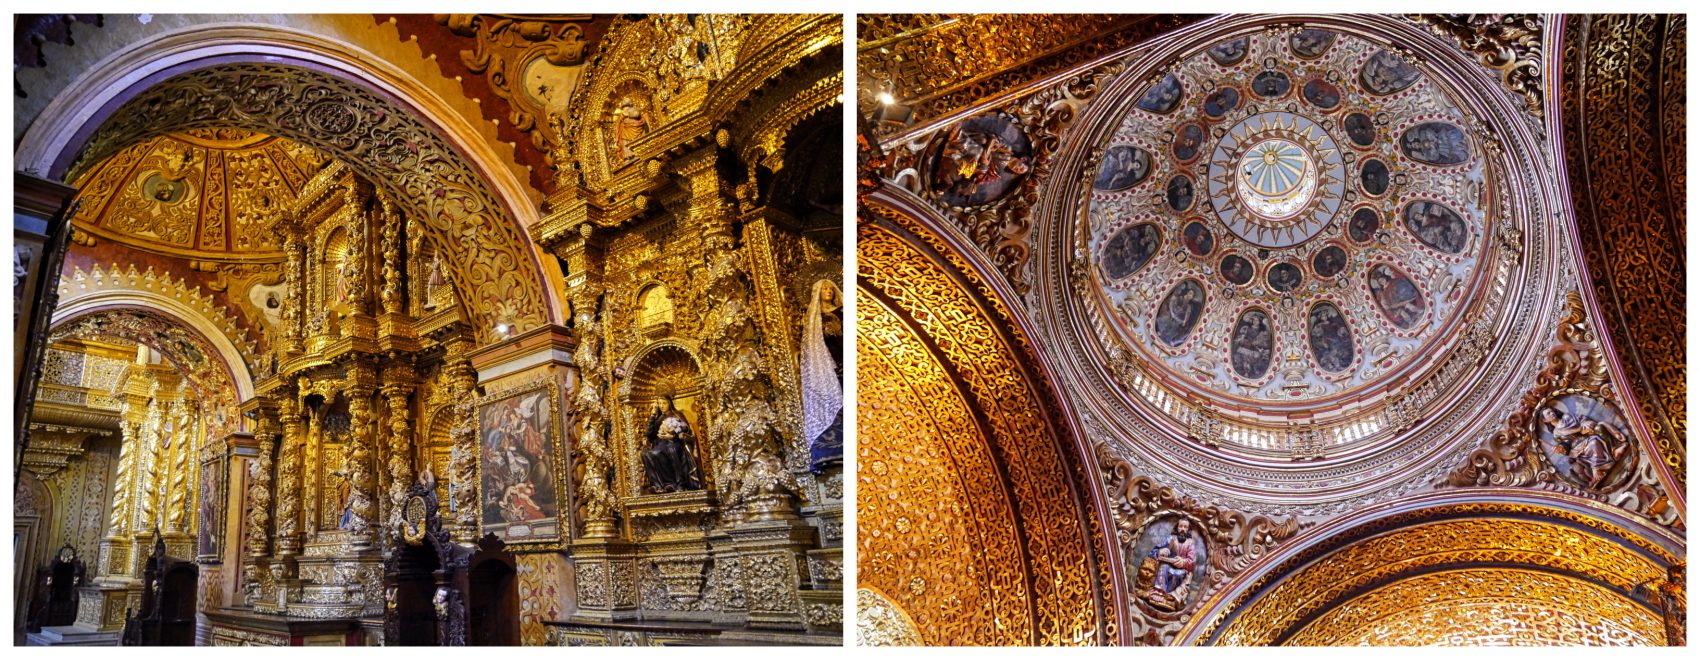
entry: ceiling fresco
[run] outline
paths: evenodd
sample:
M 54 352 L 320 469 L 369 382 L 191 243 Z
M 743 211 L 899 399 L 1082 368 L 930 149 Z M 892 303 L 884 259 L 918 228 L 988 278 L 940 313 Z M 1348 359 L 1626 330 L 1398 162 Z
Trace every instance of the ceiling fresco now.
M 1459 300 L 1476 282 L 1494 204 L 1478 147 L 1463 128 L 1469 120 L 1435 82 L 1402 57 L 1360 38 L 1315 29 L 1252 34 L 1227 39 L 1177 63 L 1135 98 L 1106 146 L 1093 183 L 1086 230 L 1099 303 L 1114 311 L 1115 339 L 1163 370 L 1167 381 L 1183 391 L 1229 401 L 1319 401 L 1371 387 L 1402 373 L 1409 362 L 1428 355 L 1437 336 L 1458 325 Z
M 73 220 L 77 227 L 97 236 L 153 252 L 197 259 L 254 261 L 281 260 L 281 250 L 270 224 L 275 215 L 294 201 L 308 180 L 330 160 L 325 154 L 290 140 L 241 129 L 195 129 L 156 137 L 123 149 L 76 179 L 82 201 Z

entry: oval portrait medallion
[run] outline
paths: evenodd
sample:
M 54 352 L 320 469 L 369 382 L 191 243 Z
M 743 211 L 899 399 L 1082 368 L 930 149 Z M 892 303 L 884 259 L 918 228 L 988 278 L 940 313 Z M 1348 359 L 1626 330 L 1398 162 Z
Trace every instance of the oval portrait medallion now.
M 1268 371 L 1272 363 L 1274 350 L 1273 331 L 1268 314 L 1260 309 L 1251 309 L 1242 314 L 1235 325 L 1230 340 L 1230 362 L 1235 373 L 1244 379 L 1255 380 L 1262 378 Z
M 1308 343 L 1317 364 L 1325 372 L 1337 373 L 1349 369 L 1355 358 L 1355 349 L 1350 329 L 1345 318 L 1333 303 L 1323 302 L 1313 306 L 1307 316 Z
M 1175 286 L 1164 299 L 1158 307 L 1152 321 L 1153 332 L 1161 342 L 1172 347 L 1178 347 L 1184 345 L 1194 329 L 1202 313 L 1206 297 L 1202 286 L 1197 280 L 1187 279 Z
M 1112 236 L 1105 243 L 1102 249 L 1100 260 L 1106 276 L 1113 281 L 1125 279 L 1137 272 L 1147 264 L 1156 253 L 1161 242 L 1161 232 L 1153 223 L 1141 223 L 1123 229 Z
M 1377 264 L 1368 271 L 1367 280 L 1372 299 L 1393 325 L 1405 331 L 1417 327 L 1427 310 L 1426 299 L 1418 287 L 1405 272 L 1388 264 Z

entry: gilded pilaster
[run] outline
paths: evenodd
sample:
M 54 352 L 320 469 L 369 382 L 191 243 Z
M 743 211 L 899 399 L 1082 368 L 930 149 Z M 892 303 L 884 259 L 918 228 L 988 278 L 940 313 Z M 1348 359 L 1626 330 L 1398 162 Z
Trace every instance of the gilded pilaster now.
M 405 313 L 405 299 L 402 289 L 402 275 L 404 268 L 401 251 L 401 221 L 399 213 L 387 195 L 379 194 L 382 229 L 381 247 L 382 251 L 382 268 L 383 284 L 380 293 L 380 298 L 384 312 L 392 314 Z
M 277 552 L 279 556 L 299 555 L 302 539 L 300 535 L 302 478 L 304 470 L 303 458 L 304 448 L 307 442 L 307 430 L 301 421 L 306 409 L 294 393 L 286 393 L 279 403 L 279 413 L 282 424 L 275 491 L 277 498 L 276 530 Z
M 454 516 L 451 532 L 454 541 L 471 542 L 477 538 L 478 522 L 477 492 L 478 482 L 476 454 L 478 450 L 475 406 L 471 403 L 476 385 L 476 374 L 464 352 L 464 342 L 458 340 L 451 350 L 454 356 L 446 367 L 450 372 L 451 387 L 456 403 L 452 404 L 453 422 L 450 431 L 451 446 L 450 483 L 456 485 L 453 490 Z
M 351 492 L 350 498 L 351 520 L 348 528 L 353 546 L 358 549 L 371 548 L 375 539 L 370 524 L 376 519 L 377 505 L 374 483 L 373 421 L 371 400 L 376 388 L 372 366 L 356 362 L 350 365 L 345 392 L 347 397 L 350 422 L 350 443 L 348 458 Z
M 412 431 L 409 412 L 409 397 L 413 390 L 412 384 L 399 384 L 398 380 L 411 382 L 413 374 L 410 369 L 405 372 L 393 371 L 386 375 L 392 383 L 383 387 L 382 392 L 387 404 L 389 422 L 388 445 L 388 498 L 389 514 L 386 519 L 386 525 L 391 529 L 396 529 L 401 522 L 401 512 L 407 488 L 414 482 Z

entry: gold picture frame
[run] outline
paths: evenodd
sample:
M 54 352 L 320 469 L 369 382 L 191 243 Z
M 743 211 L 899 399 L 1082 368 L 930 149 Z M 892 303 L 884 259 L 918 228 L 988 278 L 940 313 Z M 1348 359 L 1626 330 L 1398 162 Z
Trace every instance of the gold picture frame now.
M 543 377 L 487 393 L 476 402 L 476 450 L 474 458 L 478 483 L 473 485 L 479 536 L 492 532 L 507 544 L 532 549 L 561 549 L 567 540 L 571 514 L 564 476 L 564 447 L 560 385 L 552 378 Z M 540 412 L 546 419 L 536 419 Z M 489 492 L 498 487 L 503 492 Z

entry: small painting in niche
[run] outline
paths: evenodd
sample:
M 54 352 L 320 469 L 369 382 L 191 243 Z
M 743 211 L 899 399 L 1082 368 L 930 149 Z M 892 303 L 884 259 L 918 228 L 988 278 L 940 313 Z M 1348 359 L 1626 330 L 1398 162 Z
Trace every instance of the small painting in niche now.
M 1320 277 L 1327 278 L 1333 277 L 1344 271 L 1347 264 L 1347 256 L 1344 250 L 1336 245 L 1330 245 L 1318 251 L 1312 258 L 1313 271 Z
M 1143 94 L 1136 104 L 1139 109 L 1158 114 L 1166 114 L 1174 110 L 1181 98 L 1181 85 L 1178 77 L 1173 74 L 1167 74 Z
M 1160 341 L 1170 346 L 1177 347 L 1183 345 L 1191 334 L 1201 315 L 1205 300 L 1205 294 L 1202 286 L 1196 280 L 1186 279 L 1172 289 L 1159 306 L 1153 320 L 1154 331 Z
M 1142 532 L 1132 555 L 1135 566 L 1134 595 L 1144 604 L 1162 614 L 1177 614 L 1186 610 L 1201 596 L 1210 564 L 1208 550 L 1205 540 L 1190 518 L 1172 515 L 1153 520 Z
M 1236 88 L 1230 87 L 1223 87 L 1209 95 L 1204 102 L 1203 110 L 1209 117 L 1221 117 L 1236 108 L 1240 101 L 1240 94 Z
M 1570 392 L 1547 400 L 1537 410 L 1533 424 L 1533 430 L 1544 456 L 1561 478 L 1585 489 L 1597 491 L 1619 487 L 1632 468 L 1633 438 L 1622 415 L 1614 405 L 1583 392 Z
M 1323 110 L 1332 110 L 1340 104 L 1341 98 L 1341 92 L 1338 87 L 1320 78 L 1314 78 L 1307 81 L 1302 88 L 1301 92 L 1306 101 Z
M 1145 266 L 1157 251 L 1161 242 L 1161 233 L 1153 223 L 1141 223 L 1121 230 L 1110 238 L 1104 245 L 1101 258 L 1105 274 L 1110 280 L 1120 280 L 1132 275 Z
M 1423 243 L 1439 251 L 1455 254 L 1463 252 L 1468 238 L 1468 231 L 1462 218 L 1457 212 L 1440 203 L 1429 201 L 1416 201 L 1406 206 L 1404 214 L 1406 228 Z
M 1367 243 L 1373 240 L 1381 225 L 1380 214 L 1372 208 L 1362 207 L 1353 213 L 1349 221 L 1347 229 L 1348 236 L 1354 241 L 1360 243 Z
M 189 194 L 190 187 L 183 179 L 168 178 L 158 173 L 153 173 L 144 180 L 142 187 L 143 196 L 148 200 L 165 204 L 173 204 L 183 201 Z
M 1223 258 L 1219 268 L 1224 279 L 1235 285 L 1244 285 L 1250 282 L 1255 274 L 1255 269 L 1249 260 L 1237 254 L 1231 254 Z
M 1415 126 L 1405 132 L 1401 137 L 1401 148 L 1403 153 L 1414 160 L 1431 165 L 1446 166 L 1462 164 L 1470 159 L 1468 140 L 1460 127 L 1444 122 L 1426 122 Z
M 1183 243 L 1188 251 L 1197 256 L 1207 256 L 1213 250 L 1214 244 L 1213 234 L 1202 223 L 1194 221 L 1186 225 L 1183 229 Z
M 1102 191 L 1113 192 L 1128 189 L 1146 178 L 1151 170 L 1151 157 L 1149 153 L 1137 147 L 1126 145 L 1116 145 L 1107 150 L 1093 183 L 1094 188 Z
M 1184 212 L 1192 207 L 1194 200 L 1193 184 L 1190 178 L 1184 175 L 1178 175 L 1170 179 L 1166 187 L 1166 199 L 1169 206 L 1175 211 Z
M 1206 135 L 1203 127 L 1193 123 L 1183 124 L 1178 132 L 1173 145 L 1173 152 L 1178 161 L 1189 161 L 1196 157 L 1202 148 Z
M 1407 331 L 1415 328 L 1426 312 L 1426 301 L 1421 291 L 1406 273 L 1388 264 L 1378 264 L 1371 268 L 1367 276 L 1371 297 L 1393 325 Z
M 1360 72 L 1360 81 L 1367 90 L 1376 95 L 1388 95 L 1404 90 L 1416 82 L 1421 76 L 1420 71 L 1400 57 L 1387 51 L 1379 51 L 1366 61 Z
M 201 556 L 217 556 L 220 552 L 220 542 L 223 531 L 223 522 L 222 515 L 226 508 L 224 498 L 224 485 L 227 469 L 226 459 L 221 456 L 202 464 L 198 496 L 199 512 L 197 542 L 197 554 Z
M 1256 76 L 1252 83 L 1252 90 L 1260 96 L 1271 98 L 1279 97 L 1284 95 L 1291 89 L 1291 81 L 1284 73 L 1273 71 L 1264 71 Z
M 1275 265 L 1268 270 L 1267 279 L 1270 287 L 1277 292 L 1284 293 L 1290 292 L 1298 288 L 1302 282 L 1303 278 L 1301 269 L 1297 265 L 1290 263 L 1281 263 Z
M 1390 184 L 1390 174 L 1385 162 L 1379 159 L 1367 159 L 1361 169 L 1360 181 L 1363 191 L 1369 196 L 1378 197 L 1386 193 Z
M 1370 116 L 1363 113 L 1350 113 L 1343 118 L 1342 125 L 1350 141 L 1357 146 L 1368 147 L 1374 143 L 1376 130 Z
M 495 534 L 509 543 L 528 541 L 554 541 L 559 539 L 560 529 L 554 465 L 556 440 L 548 387 L 541 387 L 520 392 L 485 404 L 479 409 L 481 526 L 484 532 Z
M 1289 37 L 1289 43 L 1293 52 L 1300 57 L 1308 59 L 1314 59 L 1323 55 L 1334 42 L 1337 35 L 1330 31 L 1318 29 L 1302 29 Z
M 1207 51 L 1208 56 L 1219 66 L 1228 67 L 1239 63 L 1244 60 L 1248 52 L 1249 42 L 1249 37 L 1239 37 L 1215 45 Z
M 1264 376 L 1270 367 L 1273 359 L 1273 334 L 1267 313 L 1260 309 L 1251 309 L 1242 314 L 1235 326 L 1230 343 L 1230 361 L 1235 373 L 1244 378 L 1255 380 Z
M 1350 367 L 1354 359 L 1355 351 L 1350 329 L 1344 317 L 1336 306 L 1327 302 L 1321 302 L 1312 307 L 1308 315 L 1308 325 L 1309 345 L 1319 366 L 1326 372 L 1340 372 Z
M 954 126 L 940 143 L 932 172 L 931 188 L 946 204 L 959 207 L 976 206 L 992 202 L 1005 196 L 1030 170 L 1031 144 L 1021 128 L 1012 118 L 1000 113 L 992 113 L 972 118 Z

